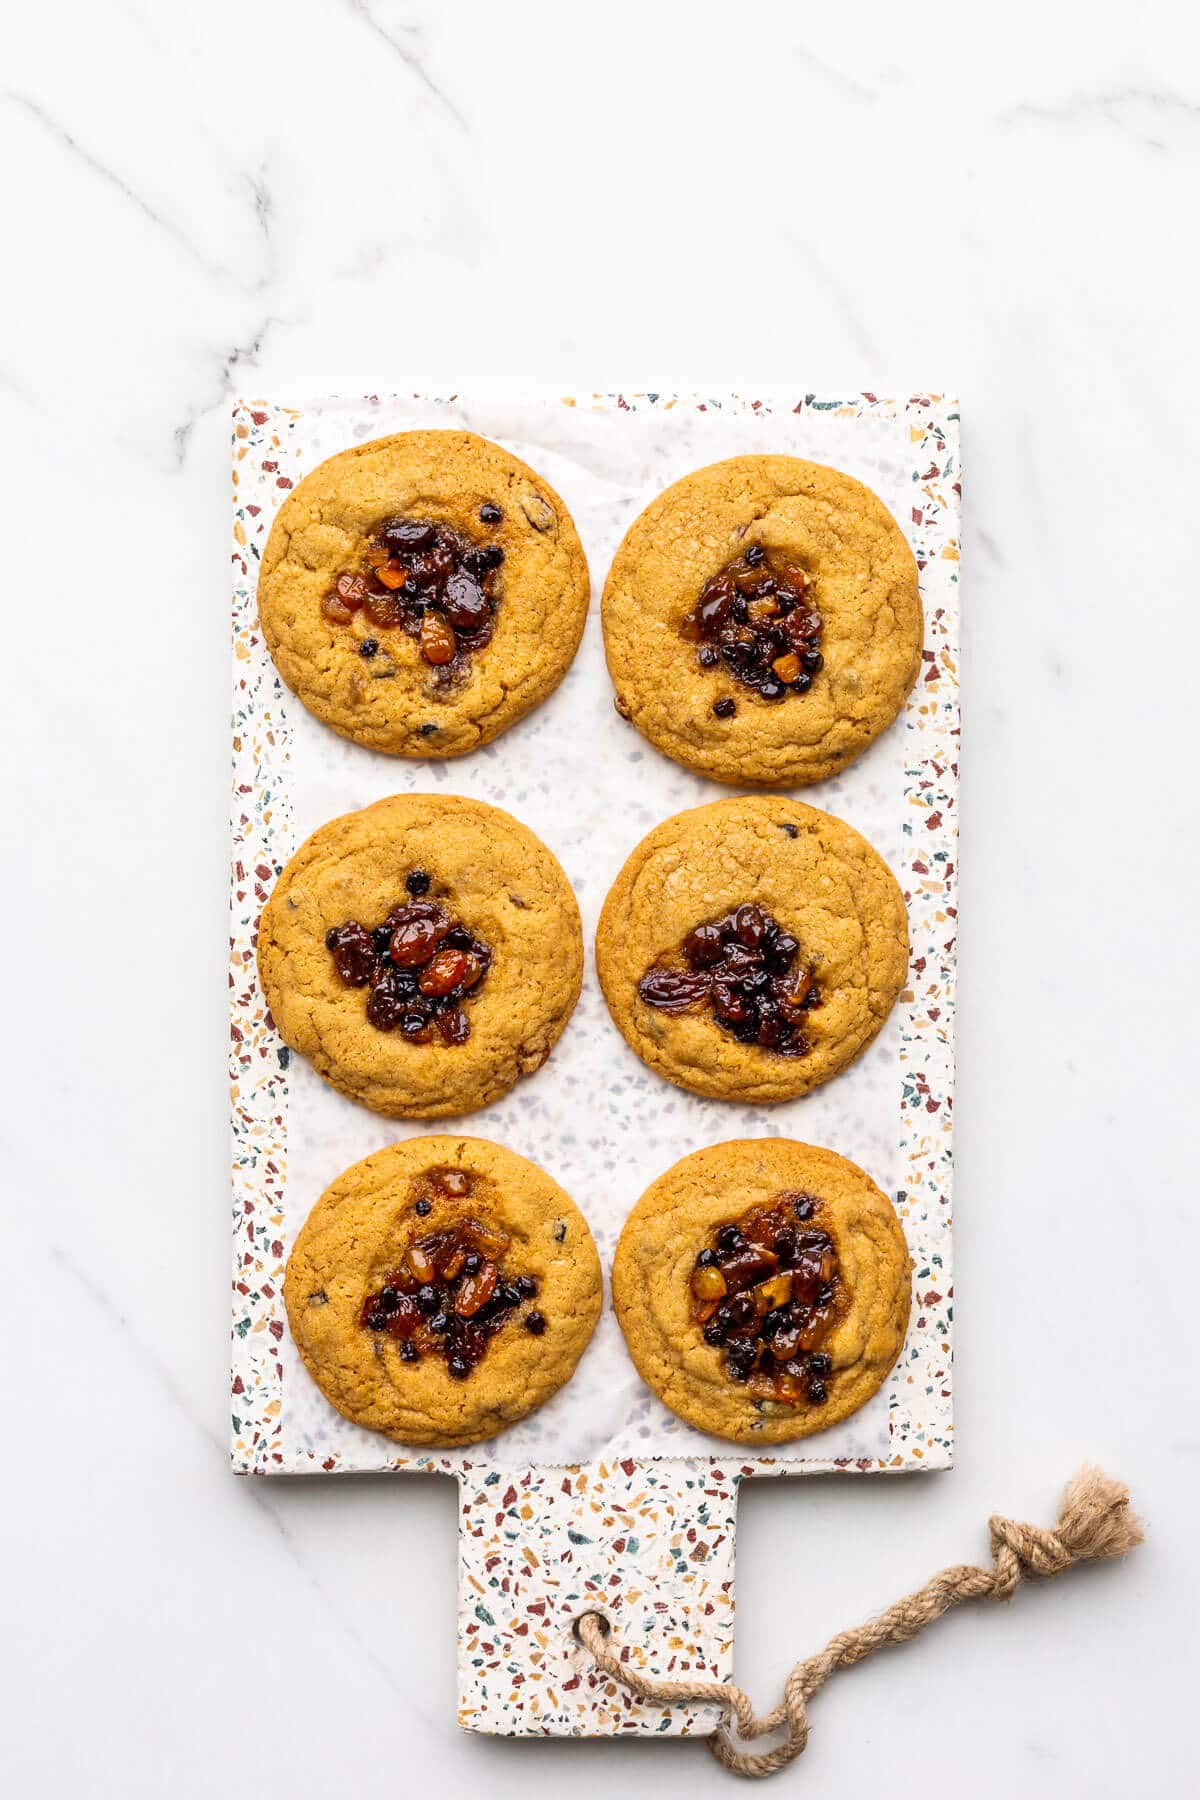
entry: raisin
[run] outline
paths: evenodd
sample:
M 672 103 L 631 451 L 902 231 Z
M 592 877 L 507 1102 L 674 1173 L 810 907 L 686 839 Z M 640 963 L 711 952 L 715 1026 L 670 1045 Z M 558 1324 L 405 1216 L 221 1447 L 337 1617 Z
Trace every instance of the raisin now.
M 479 1266 L 476 1271 L 466 1272 L 455 1301 L 455 1312 L 463 1318 L 473 1317 L 493 1296 L 498 1282 L 498 1269 L 496 1263 L 483 1261 L 477 1258 Z
M 364 986 L 370 981 L 378 965 L 378 957 L 372 935 L 356 921 L 352 920 L 327 932 L 325 942 L 333 956 L 335 968 L 340 979 L 348 986 Z
M 735 917 L 735 931 L 740 942 L 748 949 L 757 949 L 763 938 L 766 922 L 765 916 L 759 907 L 752 905 L 744 905 L 738 908 Z
M 746 903 L 722 918 L 697 924 L 684 938 L 679 950 L 687 966 L 683 968 L 655 964 L 641 979 L 638 992 L 646 1003 L 668 1013 L 679 1013 L 707 998 L 717 1024 L 740 1042 L 793 1058 L 807 1054 L 811 1046 L 800 1026 L 809 1008 L 820 1003 L 820 988 L 807 969 L 794 967 L 801 948 L 797 940 L 783 929 L 778 921 L 754 903 Z
M 365 548 L 360 569 L 341 571 L 321 602 L 326 616 L 339 625 L 349 625 L 360 607 L 376 631 L 401 629 L 419 640 L 425 662 L 440 670 L 439 686 L 466 673 L 472 653 L 485 648 L 492 638 L 498 596 L 491 591 L 488 578 L 505 557 L 499 544 L 477 544 L 451 526 L 424 519 L 397 517 L 386 520 Z M 357 644 L 359 654 L 369 660 L 379 653 L 379 638 L 370 635 Z M 437 726 L 423 725 L 420 732 L 429 735 Z
M 389 549 L 400 551 L 414 551 L 429 545 L 434 539 L 436 527 L 432 521 L 397 517 L 387 521 L 382 528 L 380 536 Z
M 437 1027 L 444 1043 L 451 1046 L 458 1046 L 465 1042 L 470 1034 L 470 1024 L 466 1013 L 460 1008 L 439 1010 L 436 1016 Z
M 435 953 L 420 972 L 419 983 L 420 991 L 427 996 L 442 997 L 459 987 L 470 985 L 469 977 L 473 971 L 473 959 L 457 948 L 442 948 Z
M 398 971 L 388 967 L 384 971 L 372 989 L 367 1001 L 366 1016 L 371 1024 L 381 1031 L 392 1031 L 399 1027 L 411 1003 L 411 995 L 401 987 L 397 980 Z
M 422 621 L 420 636 L 421 653 L 427 663 L 439 667 L 449 664 L 455 656 L 457 644 L 453 628 L 443 617 L 431 610 L 427 610 Z
M 366 1296 L 358 1317 L 363 1329 L 384 1330 L 399 1344 L 404 1361 L 419 1360 L 421 1354 L 442 1355 L 454 1380 L 465 1379 L 486 1354 L 490 1337 L 506 1325 L 516 1306 L 538 1294 L 538 1278 L 522 1273 L 502 1279 L 503 1256 L 511 1241 L 508 1234 L 476 1217 L 452 1216 L 443 1227 L 415 1238 L 405 1248 L 401 1265 L 385 1278 L 378 1293 Z M 471 1190 L 471 1178 L 464 1170 L 435 1168 L 425 1175 L 453 1200 L 464 1200 Z M 532 1310 L 523 1324 L 536 1336 L 547 1328 L 544 1314 Z M 415 1203 L 416 1212 L 427 1215 L 431 1204 L 424 1194 Z M 404 1354 L 411 1339 L 413 1355 Z
M 778 704 L 790 695 L 805 692 L 823 663 L 817 645 L 824 621 L 806 597 L 813 582 L 803 570 L 774 560 L 763 545 L 751 543 L 739 557 L 705 583 L 691 612 L 682 621 L 678 630 L 686 641 L 697 644 L 697 661 L 703 670 L 717 669 L 722 660 L 737 679 L 768 704 Z M 713 715 L 726 720 L 737 710 L 730 696 L 722 696 L 713 703 Z
M 393 926 L 389 952 L 392 962 L 403 968 L 418 967 L 425 964 L 433 955 L 445 932 L 445 925 L 431 918 L 405 918 Z
M 639 982 L 639 995 L 647 1004 L 669 1013 L 679 1013 L 708 996 L 711 984 L 708 975 L 695 971 L 656 968 L 649 971 Z
M 390 593 L 369 593 L 363 607 L 374 626 L 383 629 L 392 628 L 401 623 L 403 616 L 402 606 Z
M 446 618 L 457 632 L 476 632 L 490 617 L 491 609 L 490 604 L 480 585 L 469 573 L 463 572 L 450 576 L 442 604 Z
M 682 945 L 683 953 L 694 968 L 706 967 L 720 960 L 723 952 L 723 943 L 719 932 L 713 925 L 700 925 L 687 935 Z
M 368 930 L 354 920 L 328 930 L 325 941 L 341 977 L 350 985 L 371 987 L 366 1009 L 369 1023 L 384 1031 L 396 1030 L 413 1042 L 430 1042 L 435 1032 L 446 1045 L 460 1045 L 470 1036 L 470 1024 L 461 1002 L 482 983 L 493 961 L 491 949 L 437 902 L 425 898 L 433 879 L 425 869 L 410 869 L 404 882 L 410 898 L 392 909 L 382 923 Z

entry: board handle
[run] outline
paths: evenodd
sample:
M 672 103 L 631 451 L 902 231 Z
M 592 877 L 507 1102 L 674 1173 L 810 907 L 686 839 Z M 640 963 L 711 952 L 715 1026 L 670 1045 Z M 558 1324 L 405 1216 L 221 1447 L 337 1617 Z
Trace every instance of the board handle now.
M 460 1473 L 458 1668 L 458 1722 L 468 1730 L 501 1735 L 708 1735 L 720 1720 L 716 1708 L 644 1705 L 601 1673 L 574 1634 L 575 1621 L 586 1611 L 600 1612 L 616 1628 L 624 1657 L 649 1674 L 729 1680 L 733 1668 L 734 1556 L 738 1471 L 711 1460 L 626 1460 L 508 1472 L 477 1466 Z

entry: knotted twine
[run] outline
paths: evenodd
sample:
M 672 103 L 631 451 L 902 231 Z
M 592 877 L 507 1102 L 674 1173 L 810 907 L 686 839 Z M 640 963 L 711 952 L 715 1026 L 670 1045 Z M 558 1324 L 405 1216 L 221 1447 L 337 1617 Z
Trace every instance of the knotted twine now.
M 972 1599 L 1009 1600 L 1024 1577 L 1056 1575 L 1077 1562 L 1123 1556 L 1143 1541 L 1143 1528 L 1130 1507 L 1127 1487 L 1090 1465 L 1079 1470 L 1065 1491 L 1056 1527 L 1050 1530 L 993 1515 L 989 1522 L 992 1568 L 964 1565 L 948 1567 L 865 1625 L 835 1635 L 821 1651 L 796 1665 L 787 1679 L 781 1704 L 758 1717 L 744 1691 L 731 1682 L 663 1680 L 641 1674 L 621 1661 L 607 1618 L 593 1610 L 581 1616 L 576 1625 L 577 1635 L 602 1671 L 638 1698 L 663 1704 L 697 1703 L 719 1707 L 727 1721 L 707 1741 L 714 1756 L 736 1775 L 765 1778 L 791 1763 L 806 1747 L 809 1732 L 807 1703 L 837 1669 L 858 1663 L 881 1647 L 910 1640 L 957 1603 Z M 742 1739 L 754 1739 L 786 1727 L 786 1740 L 767 1752 L 751 1753 L 738 1748 L 727 1722 L 732 1718 Z

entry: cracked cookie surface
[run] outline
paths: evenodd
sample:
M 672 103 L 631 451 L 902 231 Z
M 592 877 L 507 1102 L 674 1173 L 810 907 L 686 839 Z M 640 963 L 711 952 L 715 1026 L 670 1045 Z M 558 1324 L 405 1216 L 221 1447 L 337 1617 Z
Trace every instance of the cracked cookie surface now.
M 385 799 L 323 825 L 299 848 L 280 874 L 261 918 L 258 945 L 259 976 L 277 1027 L 288 1046 L 304 1055 L 331 1086 L 378 1112 L 397 1117 L 436 1118 L 466 1113 L 486 1106 L 544 1063 L 580 996 L 583 962 L 581 924 L 573 892 L 556 858 L 530 830 L 502 810 L 459 797 L 403 795 Z M 397 1030 L 379 1030 L 367 1018 L 364 989 L 343 983 L 326 943 L 326 933 L 355 918 L 372 926 L 408 897 L 405 878 L 414 868 L 430 875 L 427 897 L 461 920 L 492 949 L 492 962 L 477 995 L 467 995 L 471 1032 L 464 1043 L 413 1042 Z
M 447 1447 L 489 1439 L 542 1404 L 569 1379 L 594 1330 L 601 1308 L 602 1278 L 597 1252 L 585 1219 L 569 1196 L 538 1166 L 502 1146 L 478 1138 L 441 1135 L 413 1138 L 373 1154 L 342 1173 L 314 1204 L 288 1260 L 283 1295 L 292 1334 L 308 1371 L 334 1408 L 356 1423 L 412 1445 Z M 537 1302 L 546 1326 L 537 1337 L 513 1323 L 492 1337 L 485 1356 L 464 1381 L 453 1378 L 443 1357 L 428 1354 L 408 1363 L 396 1338 L 362 1328 L 363 1297 L 376 1289 L 415 1238 L 455 1224 L 464 1213 L 476 1213 L 510 1237 L 509 1259 L 537 1281 Z M 442 1194 L 426 1181 L 430 1171 L 465 1171 L 471 1189 L 461 1200 Z M 433 1193 L 428 1212 L 417 1212 L 418 1197 Z
M 899 1356 L 911 1311 L 911 1266 L 903 1231 L 889 1200 L 862 1169 L 830 1150 L 782 1139 L 736 1140 L 688 1155 L 656 1180 L 633 1208 L 619 1238 L 612 1269 L 613 1305 L 641 1379 L 681 1418 L 700 1429 L 744 1444 L 781 1444 L 827 1428 L 861 1407 L 879 1388 Z M 706 1342 L 696 1319 L 690 1282 L 697 1253 L 717 1228 L 755 1206 L 769 1206 L 797 1191 L 816 1200 L 815 1221 L 832 1237 L 838 1258 L 842 1295 L 836 1317 L 820 1348 L 830 1362 L 824 1403 L 787 1405 L 755 1394 L 752 1384 L 730 1380 L 723 1349 Z
M 258 606 L 263 635 L 282 678 L 308 709 L 341 735 L 378 751 L 417 758 L 458 756 L 489 742 L 543 701 L 564 677 L 579 645 L 588 606 L 589 582 L 586 559 L 572 520 L 561 499 L 536 472 L 493 442 L 464 431 L 415 431 L 368 442 L 327 459 L 302 480 L 284 502 L 270 531 L 258 580 Z M 380 632 L 363 610 L 344 624 L 328 618 L 322 603 L 343 572 L 358 570 L 374 534 L 393 516 L 435 521 L 505 554 L 489 581 L 497 596 L 494 634 L 461 679 L 444 687 L 415 639 L 399 628 Z M 367 639 L 380 646 L 366 658 L 360 650 Z
M 730 783 L 790 787 L 818 782 L 844 768 L 892 722 L 920 668 L 923 626 L 916 561 L 898 524 L 877 496 L 859 482 L 832 468 L 788 456 L 742 456 L 695 471 L 660 494 L 633 523 L 616 553 L 604 588 L 602 617 L 607 659 L 620 713 L 671 758 L 713 779 Z M 750 692 L 725 666 L 702 667 L 681 629 L 708 581 L 756 545 L 768 560 L 799 568 L 812 581 L 806 597 L 820 613 L 822 665 L 805 692 L 770 701 Z
M 902 893 L 890 870 L 865 838 L 837 818 L 790 798 L 754 796 L 723 800 L 676 815 L 652 831 L 631 853 L 604 902 L 596 937 L 597 972 L 613 1019 L 631 1047 L 647 1065 L 677 1085 L 708 1097 L 764 1104 L 796 1098 L 836 1075 L 864 1050 L 884 1023 L 905 979 L 908 962 L 907 917 Z M 698 925 L 726 915 L 749 903 L 760 908 L 798 941 L 800 957 L 820 988 L 820 1003 L 805 1019 L 808 1052 L 795 1058 L 737 1040 L 719 1026 L 706 1002 L 673 1014 L 649 1005 L 638 990 L 645 974 L 671 956 Z

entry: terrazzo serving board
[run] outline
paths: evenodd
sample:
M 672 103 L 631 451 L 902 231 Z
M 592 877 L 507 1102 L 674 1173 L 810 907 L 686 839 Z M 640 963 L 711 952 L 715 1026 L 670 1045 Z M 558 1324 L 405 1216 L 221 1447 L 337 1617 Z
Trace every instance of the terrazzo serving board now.
M 662 1675 L 731 1675 L 736 1496 L 742 1480 L 823 1472 L 905 1472 L 946 1468 L 952 1463 L 950 1206 L 955 948 L 959 502 L 958 408 L 942 396 L 830 398 L 780 391 L 755 397 L 504 393 L 241 403 L 234 409 L 233 760 L 230 1004 L 233 1213 L 232 1463 L 238 1473 L 445 1472 L 460 1483 L 459 1719 L 468 1729 L 507 1734 L 693 1734 L 714 1728 L 712 1711 L 642 1705 L 596 1673 L 570 1628 L 589 1606 L 609 1615 L 632 1662 Z M 843 775 L 800 794 L 863 831 L 890 863 L 907 897 L 912 944 L 909 981 L 877 1042 L 850 1070 L 803 1100 L 771 1108 L 728 1105 L 682 1094 L 643 1067 L 608 1020 L 590 956 L 580 1005 L 546 1067 L 460 1127 L 529 1155 L 567 1188 L 589 1218 L 606 1271 L 624 1218 L 649 1181 L 690 1150 L 738 1136 L 788 1136 L 826 1145 L 860 1162 L 895 1200 L 914 1262 L 915 1302 L 903 1354 L 880 1394 L 850 1420 L 771 1457 L 756 1457 L 680 1423 L 639 1383 L 608 1307 L 574 1378 L 539 1412 L 488 1444 L 446 1455 L 406 1449 L 346 1421 L 324 1402 L 290 1344 L 280 1288 L 296 1231 L 324 1187 L 351 1162 L 424 1127 L 380 1118 L 335 1094 L 280 1042 L 258 985 L 254 954 L 258 917 L 276 876 L 297 845 L 323 821 L 393 792 L 461 793 L 505 808 L 535 830 L 558 855 L 578 896 L 589 947 L 602 900 L 631 848 L 665 816 L 729 793 L 665 760 L 615 713 L 599 629 L 599 596 L 614 547 L 643 506 L 674 479 L 711 461 L 750 452 L 785 452 L 829 463 L 862 479 L 888 503 L 917 555 L 926 620 L 923 670 L 900 720 Z M 546 475 L 573 513 L 592 567 L 593 602 L 581 650 L 565 682 L 541 709 L 485 749 L 458 761 L 417 763 L 377 755 L 328 733 L 282 688 L 257 626 L 256 585 L 260 555 L 281 500 L 323 458 L 366 439 L 420 427 L 469 428 L 501 442 Z

